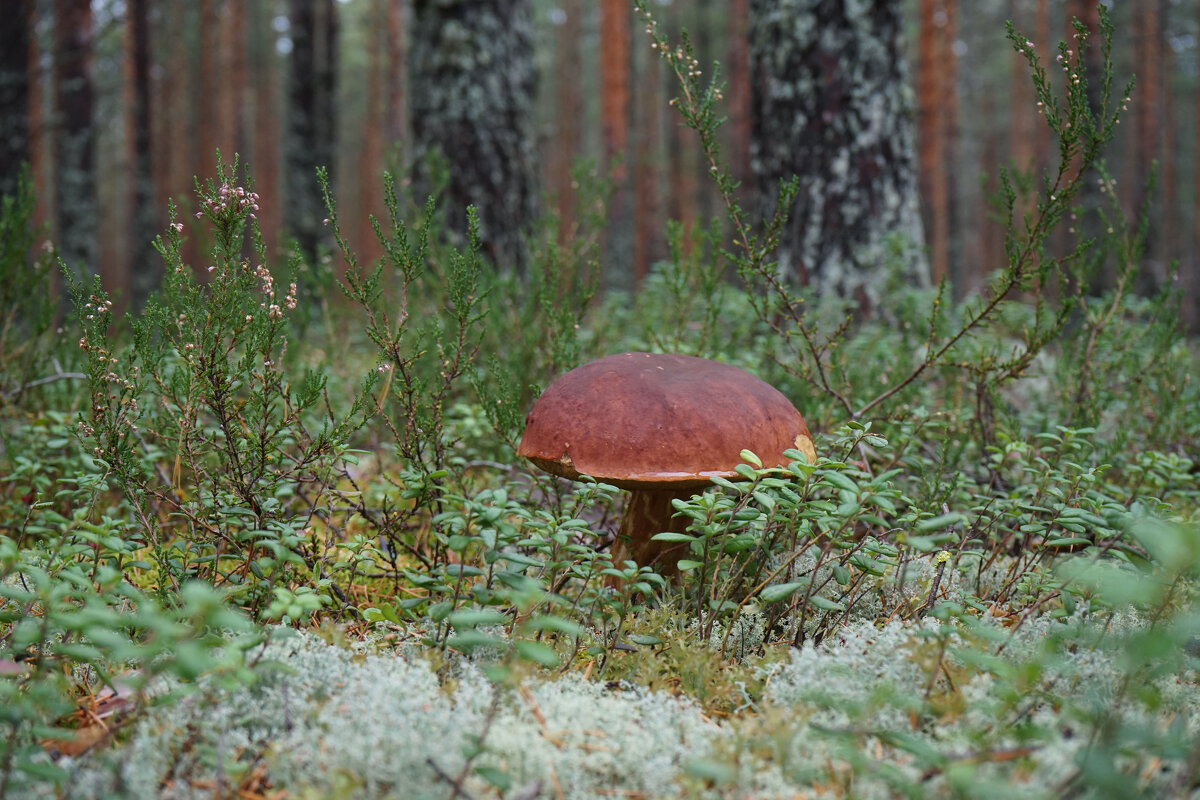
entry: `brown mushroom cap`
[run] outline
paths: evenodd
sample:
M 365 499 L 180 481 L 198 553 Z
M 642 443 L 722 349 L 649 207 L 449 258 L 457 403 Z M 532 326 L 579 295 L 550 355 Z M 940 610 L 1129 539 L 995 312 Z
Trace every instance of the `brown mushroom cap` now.
M 518 453 L 546 471 L 574 480 L 583 474 L 627 489 L 705 486 L 712 476 L 735 477 L 743 448 L 753 451 L 767 467 L 785 464 L 784 450 L 795 447 L 815 463 L 816 457 L 809 429 L 801 415 L 780 391 L 739 368 L 702 358 L 671 354 L 626 353 L 602 358 L 565 373 L 552 383 L 530 411 Z

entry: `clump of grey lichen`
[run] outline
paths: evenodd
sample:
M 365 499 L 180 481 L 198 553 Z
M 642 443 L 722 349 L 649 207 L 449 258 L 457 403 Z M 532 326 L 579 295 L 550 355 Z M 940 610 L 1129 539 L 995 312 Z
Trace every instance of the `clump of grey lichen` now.
M 477 659 L 450 660 L 440 671 L 411 651 L 386 652 L 362 644 L 333 646 L 313 634 L 278 635 L 265 647 L 255 683 L 237 688 L 201 682 L 191 696 L 173 705 L 147 709 L 127 743 L 63 764 L 71 778 L 60 789 L 72 797 L 210 797 L 255 780 L 292 796 L 444 798 L 457 786 L 469 795 L 592 798 L 612 791 L 644 797 L 718 797 L 735 785 L 738 797 L 893 797 L 899 787 L 919 787 L 925 796 L 1054 797 L 1088 756 L 1106 724 L 1200 736 L 1200 691 L 1193 673 L 1164 673 L 1132 687 L 1126 649 L 1105 644 L 1141 630 L 1146 622 L 1133 613 L 1112 615 L 1103 629 L 1083 620 L 1083 609 L 1072 620 L 1031 620 L 1012 631 L 987 619 L 971 629 L 929 617 L 918 624 L 853 624 L 820 642 L 793 649 L 789 659 L 760 667 L 761 689 L 755 701 L 724 719 L 710 718 L 696 701 L 675 694 L 570 675 L 503 686 L 491 682 Z M 1179 780 L 1178 761 L 1143 779 L 1146 791 L 1166 791 Z
M 126 745 L 67 765 L 72 774 L 67 790 L 72 797 L 208 797 L 234 789 L 256 770 L 274 786 L 302 796 L 374 798 L 446 797 L 454 780 L 473 793 L 487 790 L 485 779 L 532 788 L 538 784 L 565 797 L 586 798 L 613 786 L 657 797 L 675 793 L 679 765 L 689 758 L 703 758 L 722 730 L 686 699 L 625 684 L 610 686 L 573 677 L 529 684 L 520 691 L 500 689 L 487 680 L 475 662 L 456 662 L 445 682 L 424 660 L 329 645 L 313 635 L 298 634 L 269 644 L 261 662 L 268 664 L 253 685 L 231 690 L 209 685 L 176 705 L 149 710 Z

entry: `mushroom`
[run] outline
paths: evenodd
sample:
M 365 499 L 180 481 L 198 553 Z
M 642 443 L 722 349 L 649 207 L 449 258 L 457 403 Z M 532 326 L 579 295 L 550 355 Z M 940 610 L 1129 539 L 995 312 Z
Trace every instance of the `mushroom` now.
M 517 453 L 545 471 L 571 480 L 586 475 L 631 491 L 612 555 L 616 565 L 631 557 L 638 565 L 652 565 L 676 545 L 651 540 L 659 532 L 685 532 L 687 517 L 675 518 L 674 499 L 686 499 L 710 483 L 713 476 L 736 480 L 743 448 L 754 452 L 766 467 L 789 463 L 783 452 L 793 447 L 815 464 L 816 454 L 810 432 L 802 416 L 780 391 L 737 367 L 702 358 L 673 354 L 624 353 L 601 358 L 572 370 L 557 378 L 534 404 Z M 672 561 L 659 568 L 671 572 L 675 565 Z

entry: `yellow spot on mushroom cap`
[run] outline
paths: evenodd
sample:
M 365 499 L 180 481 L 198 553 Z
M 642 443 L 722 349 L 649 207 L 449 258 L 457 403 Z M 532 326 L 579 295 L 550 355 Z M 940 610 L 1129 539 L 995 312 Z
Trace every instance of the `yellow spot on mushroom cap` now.
M 817 456 L 814 444 L 811 438 L 803 434 L 798 434 L 795 438 L 795 449 L 804 454 L 810 464 L 815 464 L 817 460 Z

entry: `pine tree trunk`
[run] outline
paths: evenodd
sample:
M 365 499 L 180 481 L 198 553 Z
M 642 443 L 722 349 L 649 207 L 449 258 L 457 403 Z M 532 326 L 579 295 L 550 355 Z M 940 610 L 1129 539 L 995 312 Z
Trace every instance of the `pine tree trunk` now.
M 366 104 L 361 149 L 359 156 L 359 209 L 357 217 L 357 252 L 365 264 L 374 264 L 383 254 L 383 249 L 370 223 L 371 214 L 380 219 L 384 216 L 382 181 L 384 121 L 384 73 L 387 63 L 388 32 L 384 0 L 372 0 L 368 11 Z
M 57 186 L 56 204 L 59 217 L 57 237 L 62 259 L 72 269 L 86 274 L 96 270 L 97 238 L 97 207 L 94 164 L 95 132 L 93 125 L 93 86 L 92 17 L 90 3 L 55 0 L 55 94 Z
M 884 303 L 890 288 L 884 283 L 893 267 L 903 283 L 924 285 L 929 278 L 918 204 L 911 97 L 905 60 L 900 49 L 900 0 L 879 0 L 855 12 L 840 0 L 753 0 L 750 33 L 754 119 L 752 155 L 763 211 L 773 210 L 780 181 L 798 175 L 800 189 L 777 253 L 782 275 L 812 285 L 819 294 L 851 298 L 863 311 Z
M 1051 135 L 1053 131 L 1039 115 L 1034 134 L 1036 163 L 1039 173 L 1049 169 L 1053 159 Z M 1049 0 L 1037 0 L 1034 31 L 1036 43 L 1041 49 L 1044 57 L 1049 58 L 1045 54 L 1050 53 L 1054 43 L 1051 40 L 1051 29 Z
M 1126 160 L 1127 172 L 1122 175 L 1125 191 L 1120 193 L 1126 200 L 1126 215 L 1132 218 L 1139 213 L 1145 204 L 1150 203 L 1149 226 L 1146 257 L 1157 255 L 1161 208 L 1147 192 L 1147 183 L 1161 149 L 1164 110 L 1162 81 L 1163 54 L 1166 44 L 1161 25 L 1161 0 L 1143 0 L 1138 6 L 1133 23 L 1136 89 L 1130 108 L 1133 113 L 1136 134 L 1132 157 Z M 1154 287 L 1143 284 L 1142 289 L 1152 291 Z
M 960 287 L 963 265 L 961 237 L 958 233 L 960 226 L 960 206 L 957 189 L 959 156 L 958 56 L 955 50 L 955 43 L 959 35 L 958 20 L 958 0 L 941 0 L 941 9 L 945 16 L 943 32 L 939 38 L 937 51 L 942 83 L 945 89 L 941 120 L 944 161 L 942 166 L 945 212 L 942 223 L 943 230 L 933 232 L 943 237 L 946 262 L 945 275 L 955 287 Z
M 39 17 L 38 2 L 31 0 L 27 13 L 28 44 L 27 48 L 28 102 L 29 160 L 35 195 L 35 205 L 32 223 L 37 229 L 47 225 L 52 216 L 53 192 L 50 187 L 51 180 L 47 163 L 44 100 L 44 84 L 41 62 L 42 45 L 37 34 L 36 24 Z M 57 283 L 52 278 L 52 285 L 57 288 Z
M 444 200 L 452 227 L 464 227 L 467 205 L 474 205 L 479 213 L 481 237 L 488 253 L 499 269 L 523 272 L 528 258 L 524 239 L 538 211 L 537 169 L 534 153 L 534 34 L 529 0 L 417 0 L 410 54 L 411 112 L 417 162 L 417 184 L 421 192 L 430 188 L 427 158 L 440 152 L 450 172 Z
M 202 180 L 215 176 L 216 152 L 220 148 L 223 159 L 231 159 L 233 154 L 224 145 L 224 137 L 229 121 L 222 119 L 226 104 L 222 101 L 228 78 L 222 71 L 219 22 L 219 5 L 222 0 L 197 0 L 199 19 L 198 94 L 197 149 L 193 154 L 192 172 Z M 207 272 L 201 268 L 198 274 L 201 280 L 207 276 Z
M 405 17 L 403 0 L 388 0 L 387 24 L 388 34 L 388 143 L 398 149 L 397 160 L 401 165 L 408 165 L 409 130 L 407 108 L 407 74 L 405 60 Z
M 946 18 L 940 0 L 919 0 L 919 23 L 917 93 L 918 184 L 925 209 L 925 228 L 930 232 L 930 265 L 933 280 L 940 280 L 948 276 L 947 214 L 948 210 L 945 128 L 943 120 L 947 90 L 943 79 L 940 41 L 945 35 Z
M 724 74 L 727 84 L 727 100 L 729 112 L 730 142 L 729 162 L 733 177 L 742 184 L 743 196 L 752 182 L 750 157 L 752 126 L 750 60 L 748 44 L 750 0 L 730 0 L 728 12 L 728 30 L 727 63 Z
M 683 233 L 683 253 L 691 254 L 694 239 L 693 235 L 699 216 L 697 199 L 698 193 L 697 168 L 700 158 L 696 134 L 681 124 L 678 114 L 675 109 L 664 105 L 663 112 L 666 119 L 667 139 L 667 175 L 668 197 L 667 209 L 668 217 L 680 223 Z M 677 28 L 683 27 L 685 14 L 679 3 L 672 6 L 671 19 L 673 26 Z M 674 77 L 664 70 L 662 74 L 666 80 L 668 96 L 673 97 L 677 91 Z
M 555 92 L 557 111 L 555 120 L 557 128 L 553 174 L 549 177 L 554 190 L 559 216 L 559 241 L 565 243 L 573 236 L 576 224 L 576 194 L 572 172 L 581 149 L 581 122 L 583 117 L 582 64 L 581 63 L 583 0 L 567 0 L 562 4 L 565 16 L 557 38 L 556 55 Z
M 177 203 L 180 215 L 186 218 L 195 207 L 191 168 L 191 158 L 194 127 L 191 123 L 191 70 L 186 46 L 164 47 L 165 59 L 158 87 L 156 126 L 153 135 L 156 145 L 156 201 L 165 204 L 170 197 Z M 188 9 L 181 0 L 173 0 L 162 4 L 160 23 L 163 41 L 179 43 L 184 39 L 189 24 Z M 183 255 L 186 263 L 196 263 L 198 229 L 193 220 L 185 220 Z
M 607 223 L 604 230 L 604 260 L 609 264 L 629 264 L 631 260 L 631 218 L 629 213 L 631 189 L 628 184 L 629 134 L 630 108 L 630 26 L 631 4 L 623 0 L 600 0 L 601 141 L 604 166 L 613 185 L 607 209 Z M 623 269 L 615 278 L 623 282 L 632 277 Z
M 658 55 L 646 46 L 635 49 L 635 62 L 640 78 L 633 87 L 634 104 L 633 119 L 634 126 L 633 183 L 633 231 L 632 258 L 634 286 L 638 286 L 647 276 L 654 261 L 661 256 L 663 233 L 660 198 L 660 143 L 659 126 L 663 105 L 660 91 L 663 65 Z
M 1193 196 L 1191 205 L 1192 215 L 1191 219 L 1193 238 L 1191 256 L 1182 262 L 1180 273 L 1182 299 L 1181 318 L 1187 330 L 1193 333 L 1200 332 L 1200 85 L 1194 89 L 1193 112 L 1194 131 L 1193 136 L 1193 165 L 1192 184 Z M 1200 25 L 1200 6 L 1197 10 L 1197 25 Z
M 149 11 L 149 0 L 128 0 L 126 25 L 128 92 L 126 127 L 127 160 L 130 180 L 127 223 L 128 227 L 131 302 L 139 308 L 159 283 L 160 260 L 153 248 L 157 216 L 153 191 L 153 149 L 151 119 L 151 41 Z
M 250 84 L 253 101 L 253 123 L 250 137 L 253 156 L 251 161 L 257 192 L 260 196 L 259 225 L 268 253 L 276 254 L 281 243 L 284 197 L 280 176 L 281 162 L 281 91 L 281 71 L 277 49 L 277 34 L 271 24 L 271 14 L 260 4 L 254 4 L 247 10 L 250 14 L 251 39 L 258 44 L 249 50 L 250 66 L 254 79 Z
M 325 212 L 316 173 L 317 166 L 333 170 L 335 157 L 334 140 L 335 123 L 334 102 L 336 7 L 333 0 L 291 0 L 289 16 L 292 50 L 289 90 L 289 133 L 286 143 L 286 164 L 285 177 L 287 212 L 285 218 L 303 253 L 311 260 L 328 237 L 322 222 Z
M 30 130 L 29 101 L 31 76 L 28 70 L 28 57 L 33 19 L 34 0 L 14 0 L 6 10 L 7 22 L 0 26 L 0 196 L 11 196 L 15 194 L 21 165 L 30 159 Z

